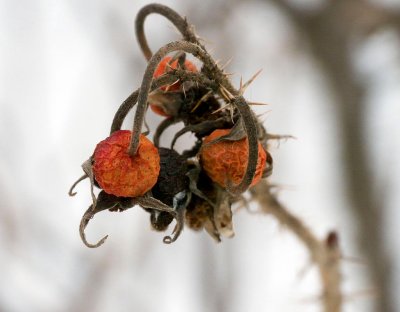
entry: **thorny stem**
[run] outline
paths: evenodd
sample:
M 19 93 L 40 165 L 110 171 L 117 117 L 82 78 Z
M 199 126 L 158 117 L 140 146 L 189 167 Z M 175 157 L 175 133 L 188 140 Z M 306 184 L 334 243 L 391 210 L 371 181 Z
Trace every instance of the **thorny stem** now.
M 234 88 L 229 80 L 219 68 L 210 55 L 198 45 L 185 41 L 176 41 L 168 44 L 158 50 L 151 58 L 144 74 L 141 87 L 139 91 L 138 100 L 138 105 L 134 119 L 133 132 L 128 152 L 132 156 L 136 154 L 138 148 L 140 135 L 145 113 L 147 108 L 147 101 L 155 69 L 165 55 L 171 52 L 178 51 L 183 51 L 191 54 L 195 57 L 202 61 L 210 77 L 209 78 L 225 88 L 233 97 L 232 102 L 238 110 L 243 120 L 246 133 L 248 138 L 249 156 L 246 172 L 242 180 L 239 185 L 233 186 L 228 190 L 232 193 L 239 194 L 247 190 L 253 179 L 256 169 L 258 157 L 257 125 L 253 114 L 249 106 L 241 94 Z
M 326 240 L 318 240 L 315 236 L 298 218 L 290 213 L 277 199 L 270 191 L 271 187 L 264 181 L 262 181 L 250 189 L 250 190 L 255 199 L 259 201 L 262 212 L 273 215 L 279 222 L 290 230 L 304 243 L 310 254 L 313 262 L 317 265 L 321 279 L 323 291 L 322 294 L 322 300 L 325 312 L 337 312 L 341 311 L 343 301 L 343 297 L 340 288 L 341 278 L 339 261 L 341 257 L 336 234 L 330 233 Z
M 135 24 L 135 30 L 138 41 L 144 55 L 148 62 L 152 56 L 152 53 L 147 41 L 144 31 L 144 23 L 147 16 L 153 13 L 161 15 L 170 20 L 181 33 L 186 41 L 199 44 L 196 36 L 189 25 L 186 19 L 181 17 L 177 12 L 168 7 L 161 4 L 150 4 L 143 7 L 138 13 L 136 17 Z
M 153 55 L 150 60 L 144 74 L 138 97 L 138 104 L 134 120 L 133 133 L 128 151 L 131 156 L 135 155 L 137 151 L 139 143 L 139 139 L 144 118 L 145 113 L 147 108 L 147 101 L 154 73 L 157 66 L 161 61 L 164 56 L 171 52 L 177 51 L 181 50 L 192 54 L 197 57 L 201 54 L 204 55 L 204 51 L 196 45 L 183 41 L 179 41 L 170 43 L 159 49 L 156 54 Z
M 150 92 L 164 85 L 167 85 L 176 81 L 179 80 L 183 82 L 188 81 L 193 81 L 205 86 L 211 89 L 216 89 L 217 87 L 216 83 L 207 78 L 204 74 L 191 72 L 184 70 L 180 69 L 176 69 L 171 71 L 152 81 Z M 132 109 L 137 102 L 138 97 L 140 88 L 136 90 L 122 103 L 114 116 L 110 132 L 110 134 L 121 129 L 122 124 L 130 110 Z

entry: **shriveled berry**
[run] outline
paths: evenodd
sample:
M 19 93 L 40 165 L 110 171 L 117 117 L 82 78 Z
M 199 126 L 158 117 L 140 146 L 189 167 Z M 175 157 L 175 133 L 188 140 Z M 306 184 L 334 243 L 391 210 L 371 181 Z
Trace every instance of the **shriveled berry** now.
M 157 148 L 145 136 L 140 135 L 139 146 L 136 155 L 131 157 L 128 153 L 128 149 L 131 138 L 131 131 L 125 130 L 120 130 L 115 132 L 109 137 L 98 144 L 95 149 L 93 159 L 94 159 L 93 170 L 95 179 L 101 187 L 106 193 L 122 197 L 133 197 L 142 196 L 156 184 L 160 169 L 160 159 Z
M 178 66 L 178 60 L 171 61 L 173 57 L 165 56 L 158 65 L 153 75 L 154 78 L 157 78 L 168 72 L 171 69 L 176 69 Z M 179 81 L 178 81 L 170 85 L 164 86 L 163 85 L 160 89 L 164 91 L 179 91 L 181 85 Z M 150 103 L 151 110 L 157 114 L 165 117 L 169 117 L 168 113 L 164 112 L 163 108 L 157 105 Z M 198 72 L 196 67 L 190 60 L 185 60 L 184 65 L 185 69 L 192 72 Z
M 200 160 L 203 168 L 209 177 L 215 182 L 223 187 L 227 187 L 228 181 L 236 185 L 241 182 L 246 171 L 248 160 L 248 145 L 247 138 L 236 141 L 222 141 L 209 145 L 206 144 L 222 136 L 229 134 L 230 129 L 217 129 L 208 136 L 204 138 L 203 145 L 200 154 Z M 258 158 L 256 171 L 251 186 L 257 184 L 261 179 L 266 162 L 266 153 L 260 143 L 258 143 Z
M 158 178 L 156 185 L 152 188 L 152 193 L 155 198 L 170 206 L 173 206 L 173 199 L 175 195 L 185 190 L 189 187 L 189 180 L 186 174 L 187 172 L 187 164 L 186 159 L 179 154 L 175 150 L 164 148 L 159 148 L 160 162 L 160 170 Z

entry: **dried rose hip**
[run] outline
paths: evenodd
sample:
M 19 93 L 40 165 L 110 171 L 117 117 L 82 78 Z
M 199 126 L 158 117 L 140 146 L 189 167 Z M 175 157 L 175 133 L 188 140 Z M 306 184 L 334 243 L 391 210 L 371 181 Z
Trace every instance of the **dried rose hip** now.
M 228 181 L 236 185 L 240 183 L 246 171 L 248 160 L 248 145 L 247 138 L 236 141 L 222 141 L 207 145 L 206 144 L 222 136 L 229 134 L 230 129 L 217 129 L 204 139 L 203 146 L 200 153 L 200 160 L 203 168 L 209 177 L 215 182 L 223 187 L 227 187 Z M 266 153 L 260 143 L 258 143 L 258 158 L 256 171 L 251 186 L 252 186 L 258 183 L 261 179 L 266 162 Z
M 178 60 L 175 60 L 171 62 L 172 58 L 173 57 L 167 56 L 165 56 L 158 65 L 154 73 L 153 78 L 157 78 L 161 76 L 169 70 L 172 69 L 177 69 L 178 65 Z M 177 82 L 171 85 L 161 87 L 162 90 L 167 91 L 179 91 L 180 86 L 180 82 Z M 187 60 L 185 60 L 184 65 L 185 69 L 192 72 L 197 72 L 197 68 L 196 67 L 191 61 Z
M 169 70 L 172 69 L 176 69 L 178 66 L 178 60 L 171 61 L 173 57 L 165 56 L 158 65 L 154 73 L 153 78 L 157 78 L 161 76 Z M 164 86 L 163 85 L 160 89 L 164 91 L 179 91 L 181 85 L 179 81 L 178 81 L 170 85 Z M 151 110 L 157 114 L 162 116 L 169 117 L 168 113 L 164 112 L 163 108 L 157 105 L 150 103 Z M 197 72 L 197 68 L 193 63 L 188 60 L 185 60 L 184 65 L 184 69 L 193 72 Z
M 157 148 L 143 135 L 140 136 L 139 147 L 136 155 L 132 156 L 128 155 L 128 149 L 131 137 L 131 131 L 125 130 L 120 130 L 115 132 L 109 137 L 98 144 L 94 152 L 93 161 L 94 161 L 93 168 L 94 177 L 100 186 L 106 193 L 122 197 L 135 197 L 142 196 L 156 184 L 160 169 L 160 159 Z

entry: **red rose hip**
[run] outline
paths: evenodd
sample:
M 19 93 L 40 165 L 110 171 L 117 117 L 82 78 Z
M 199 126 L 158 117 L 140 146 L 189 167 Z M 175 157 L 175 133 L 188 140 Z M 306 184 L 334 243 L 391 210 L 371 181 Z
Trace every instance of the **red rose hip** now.
M 129 156 L 128 151 L 132 132 L 128 130 L 120 130 L 115 132 L 109 137 L 98 144 L 94 152 L 93 161 L 93 170 L 94 176 L 99 185 L 106 193 L 122 197 L 136 197 L 144 195 L 147 192 L 156 184 L 160 169 L 160 159 L 157 148 L 144 135 L 140 135 L 139 147 L 135 156 Z
M 211 179 L 222 187 L 226 188 L 229 181 L 235 185 L 238 185 L 242 180 L 246 171 L 248 160 L 248 139 L 246 138 L 236 141 L 222 141 L 209 145 L 206 144 L 222 136 L 229 134 L 230 129 L 217 129 L 204 139 L 202 148 L 200 154 L 201 165 L 207 174 Z M 251 185 L 252 186 L 258 183 L 262 177 L 266 162 L 266 153 L 260 143 L 258 143 L 258 157 L 256 171 L 253 179 Z
M 176 69 L 178 66 L 178 60 L 171 61 L 173 57 L 165 56 L 158 65 L 153 75 L 154 78 L 157 78 L 168 72 L 171 69 Z M 170 115 L 163 110 L 163 108 L 153 103 L 150 103 L 150 107 L 152 111 L 159 115 L 166 117 L 170 117 Z M 170 85 L 162 86 L 160 89 L 164 91 L 179 91 L 181 85 L 179 81 L 178 81 Z M 184 69 L 193 72 L 198 72 L 196 67 L 190 60 L 184 60 Z

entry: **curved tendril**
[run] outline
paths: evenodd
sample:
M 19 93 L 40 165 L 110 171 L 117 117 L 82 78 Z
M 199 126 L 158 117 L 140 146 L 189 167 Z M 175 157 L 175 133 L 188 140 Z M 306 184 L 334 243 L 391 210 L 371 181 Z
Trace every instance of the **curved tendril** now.
M 163 243 L 168 244 L 170 244 L 176 241 L 179 237 L 182 232 L 184 223 L 183 218 L 183 213 L 179 213 L 176 218 L 175 218 L 177 222 L 172 234 L 173 235 L 168 235 L 163 238 Z
M 154 144 L 158 149 L 159 145 L 159 141 L 161 136 L 166 129 L 172 125 L 178 122 L 179 121 L 175 118 L 166 118 L 160 123 L 155 132 L 153 138 L 153 142 Z
M 90 191 L 92 199 L 93 205 L 93 209 L 96 208 L 97 199 L 94 193 L 94 175 L 92 165 L 93 160 L 91 155 L 91 157 L 82 164 L 82 168 L 85 173 L 89 178 L 90 182 Z
M 69 190 L 68 194 L 70 195 L 68 196 L 72 196 L 71 197 L 76 195 L 77 193 L 78 192 L 73 192 L 75 187 L 82 181 L 86 179 L 87 177 L 88 179 L 88 175 L 86 174 L 82 175 L 77 181 L 75 181 Z
M 174 242 L 178 238 L 182 231 L 184 223 L 183 218 L 183 211 L 178 211 L 172 208 L 160 201 L 150 196 L 137 197 L 136 200 L 137 204 L 144 208 L 148 208 L 160 211 L 165 211 L 171 213 L 176 220 L 176 225 L 174 230 L 172 234 L 172 237 L 168 236 L 164 237 L 163 242 L 167 244 Z
M 79 228 L 80 237 L 85 245 L 90 248 L 96 248 L 100 246 L 105 242 L 108 237 L 108 235 L 105 236 L 96 243 L 94 244 L 89 243 L 86 238 L 85 231 L 86 228 L 91 218 L 92 219 L 93 218 L 95 214 L 103 210 L 107 209 L 108 208 L 104 208 L 100 210 L 93 209 L 93 205 L 91 205 L 84 214 L 81 220 Z
M 150 4 L 143 7 L 138 13 L 136 17 L 135 24 L 135 30 L 138 42 L 147 61 L 152 57 L 152 53 L 147 41 L 144 30 L 144 23 L 147 16 L 153 13 L 162 15 L 170 21 L 180 32 L 185 40 L 195 43 L 199 43 L 196 36 L 187 22 L 188 21 L 177 13 L 177 12 L 166 6 L 161 4 Z
M 123 122 L 129 112 L 134 106 L 136 104 L 138 95 L 139 93 L 139 89 L 137 89 L 130 95 L 128 97 L 120 106 L 114 116 L 111 127 L 110 134 L 111 135 L 112 133 L 121 129 Z
M 191 125 L 186 126 L 177 132 L 174 137 L 171 143 L 171 147 L 169 148 L 173 149 L 176 142 L 179 138 L 181 136 L 190 131 L 196 133 L 201 132 L 199 131 L 206 132 L 219 128 L 221 126 L 223 126 L 226 121 L 227 120 L 223 117 L 222 117 L 215 120 L 207 120 L 200 123 L 199 124 Z

